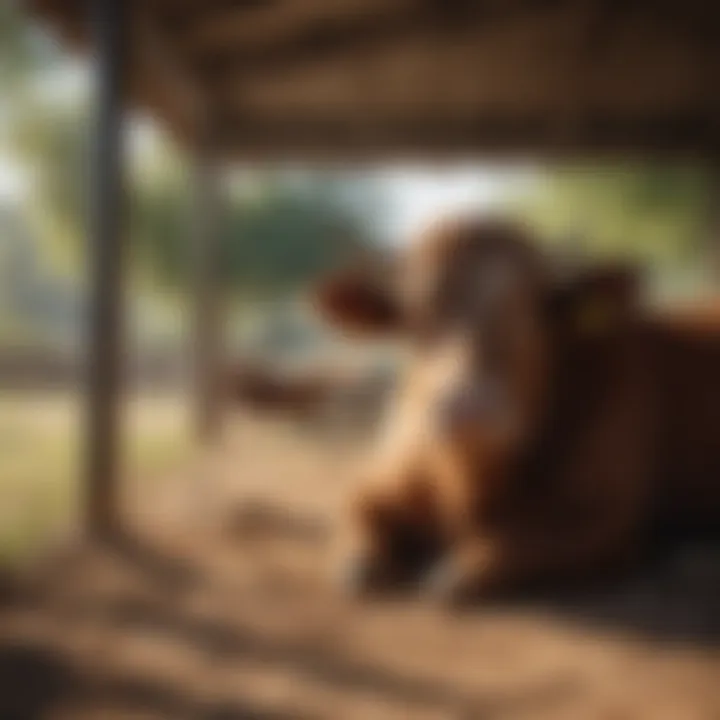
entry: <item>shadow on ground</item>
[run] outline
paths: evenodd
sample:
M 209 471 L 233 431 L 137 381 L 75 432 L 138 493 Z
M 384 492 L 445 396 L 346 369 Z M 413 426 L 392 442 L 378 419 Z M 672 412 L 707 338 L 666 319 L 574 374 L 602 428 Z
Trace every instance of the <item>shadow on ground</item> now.
M 664 539 L 639 563 L 617 577 L 607 576 L 587 587 L 537 589 L 530 593 L 502 599 L 507 607 L 545 612 L 593 627 L 602 626 L 650 640 L 692 643 L 705 647 L 720 647 L 720 533 L 708 533 L 701 536 L 680 535 Z M 235 541 L 271 539 L 319 547 L 331 541 L 331 529 L 318 518 L 303 516 L 269 504 L 255 502 L 238 508 L 230 514 L 229 534 Z M 465 608 L 464 612 L 482 612 L 483 602 L 479 601 Z
M 0 647 L 0 716 L 5 720 L 41 720 L 47 717 L 53 708 L 66 707 L 72 713 L 82 713 L 87 707 L 112 708 L 112 713 L 126 713 L 130 717 L 150 712 L 178 720 L 304 720 L 307 716 L 295 708 L 284 711 L 267 710 L 240 703 L 215 703 L 203 701 L 184 693 L 176 686 L 149 681 L 140 677 L 115 676 L 92 680 L 74 670 L 62 655 L 49 649 L 30 645 L 8 645 Z
M 121 537 L 92 550 L 95 564 L 74 579 L 68 567 L 29 586 L 19 584 L 15 591 L 7 581 L 0 597 L 0 620 L 12 630 L 14 614 L 52 621 L 72 637 L 75 619 L 111 630 L 120 639 L 133 636 L 168 638 L 179 647 L 191 648 L 213 667 L 255 667 L 351 697 L 370 697 L 406 709 L 398 717 L 426 717 L 420 713 L 432 710 L 457 720 L 513 718 L 545 708 L 547 712 L 581 692 L 572 674 L 550 673 L 530 681 L 495 687 L 490 684 L 477 691 L 450 681 L 442 672 L 435 677 L 386 666 L 309 634 L 274 634 L 255 624 L 241 603 L 254 593 L 256 604 L 264 605 L 260 589 L 238 591 L 220 613 L 195 613 L 181 601 L 199 589 L 213 596 L 212 574 L 204 562 L 216 553 L 243 555 L 248 565 L 261 566 L 267 561 L 257 547 L 270 544 L 313 560 L 330 535 L 323 521 L 256 502 L 230 514 L 227 526 L 219 529 L 216 539 L 192 557 L 145 539 Z M 9 631 L 0 636 L 0 719 L 5 720 L 37 720 L 58 717 L 83 718 L 83 707 L 111 707 L 124 717 L 156 716 L 178 720 L 296 720 L 337 717 L 333 711 L 318 714 L 313 707 L 264 705 L 242 695 L 229 701 L 210 699 L 179 682 L 116 669 L 94 674 L 81 669 L 72 653 L 36 632 L 30 638 Z M 536 616 L 545 614 L 595 631 L 613 631 L 660 643 L 682 643 L 704 649 L 720 647 L 720 545 L 715 541 L 680 543 L 667 548 L 628 577 L 591 592 L 560 592 L 507 600 L 506 610 Z M 99 587 L 97 570 L 115 564 L 137 571 L 124 585 Z M 301 600 L 322 608 L 332 592 L 320 584 Z M 293 582 L 283 587 L 283 613 L 294 607 Z M 470 607 L 470 623 L 485 612 L 482 606 Z M 53 715 L 56 708 L 75 708 L 69 715 Z M 343 622 L 352 624 L 359 615 L 348 614 Z M 418 604 L 408 598 L 408 608 Z

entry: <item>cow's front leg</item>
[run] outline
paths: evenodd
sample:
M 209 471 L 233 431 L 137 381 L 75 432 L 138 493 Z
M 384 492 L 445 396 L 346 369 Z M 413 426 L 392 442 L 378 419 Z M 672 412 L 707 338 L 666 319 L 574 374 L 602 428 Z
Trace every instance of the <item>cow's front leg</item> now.
M 486 594 L 489 586 L 497 584 L 497 562 L 494 558 L 492 542 L 478 538 L 471 542 L 465 542 L 453 550 L 433 566 L 425 578 L 422 588 L 424 597 L 450 605 L 460 604 Z
M 400 486 L 378 487 L 363 492 L 361 496 L 355 499 L 340 544 L 335 567 L 342 586 L 353 594 L 360 595 L 398 589 L 416 583 L 439 555 L 440 541 L 429 498 L 424 487 L 407 481 Z
M 582 527 L 579 523 L 573 527 L 541 526 L 519 528 L 463 540 L 427 574 L 424 585 L 426 597 L 453 604 L 515 590 L 530 583 L 585 578 L 589 578 L 601 571 L 625 561 L 638 547 L 634 526 L 591 522 Z
M 342 515 L 342 524 L 333 547 L 332 564 L 331 572 L 335 583 L 344 591 L 352 595 L 363 595 L 377 591 L 393 584 L 397 571 L 396 564 L 390 550 L 390 531 L 396 520 L 398 509 L 394 500 L 388 493 L 374 489 L 364 491 L 352 499 L 349 509 Z

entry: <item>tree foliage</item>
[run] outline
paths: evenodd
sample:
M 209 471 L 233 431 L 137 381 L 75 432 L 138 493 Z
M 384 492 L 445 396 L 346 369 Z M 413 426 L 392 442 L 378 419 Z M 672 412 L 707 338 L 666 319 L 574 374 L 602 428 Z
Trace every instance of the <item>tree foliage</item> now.
M 644 268 L 650 291 L 655 297 L 670 299 L 713 291 L 720 272 L 720 230 L 712 221 L 713 203 L 713 177 L 707 168 L 696 165 L 651 165 L 608 164 L 585 167 L 568 167 L 555 169 L 542 176 L 520 203 L 520 209 L 544 231 L 549 241 L 566 245 L 565 249 L 593 256 L 611 255 L 630 258 Z
M 220 218 L 212 218 L 220 232 L 222 270 L 229 289 L 239 295 L 288 294 L 336 259 L 357 249 L 371 233 L 365 219 L 377 211 L 377 197 L 367 191 L 369 185 L 339 175 L 332 177 L 302 173 L 256 173 L 252 193 L 231 192 L 224 200 Z M 11 0 L 0 8 L 0 70 L 13 81 L 12 111 L 3 120 L 13 158 L 29 177 L 31 189 L 26 215 L 48 248 L 76 267 L 84 266 L 87 209 L 90 196 L 90 107 L 85 93 L 46 93 L 42 83 L 64 63 L 49 39 L 36 31 Z M 126 240 L 131 249 L 132 265 L 136 277 L 151 275 L 172 289 L 186 288 L 193 263 L 192 232 L 194 199 L 181 152 L 155 135 L 138 150 L 134 134 L 127 155 Z
M 653 262 L 668 265 L 698 261 L 709 231 L 710 191 L 710 176 L 705 169 L 695 166 L 655 166 L 601 165 L 587 168 L 560 168 L 546 174 L 522 203 L 524 212 L 555 239 L 576 238 L 594 252 L 620 254 L 626 254 Z
M 223 275 L 231 291 L 244 295 L 288 293 L 340 258 L 361 248 L 370 232 L 361 219 L 371 212 L 362 210 L 359 193 L 351 204 L 341 178 L 323 179 L 310 175 L 292 182 L 273 173 L 257 180 L 254 193 L 231 192 L 220 198 L 220 217 L 212 219 L 219 229 Z M 32 170 L 33 189 L 32 202 L 43 231 L 66 253 L 81 257 L 89 190 L 88 115 L 74 108 L 52 113 L 34 111 L 16 127 L 15 150 L 20 161 Z M 157 143 L 137 162 L 129 162 L 127 237 L 140 274 L 150 273 L 171 288 L 183 287 L 188 282 L 193 260 L 192 229 L 193 189 L 180 159 L 170 147 Z

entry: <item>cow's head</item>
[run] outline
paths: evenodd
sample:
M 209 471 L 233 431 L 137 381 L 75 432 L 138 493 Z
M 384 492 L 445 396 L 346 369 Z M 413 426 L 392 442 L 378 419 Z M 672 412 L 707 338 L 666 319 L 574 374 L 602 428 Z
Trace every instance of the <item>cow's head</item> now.
M 390 274 L 369 274 L 366 268 L 343 272 L 321 284 L 316 295 L 320 311 L 335 324 L 347 330 L 404 337 L 412 348 L 412 372 L 417 390 L 426 400 L 422 409 L 437 438 L 470 445 L 487 453 L 505 456 L 526 439 L 536 425 L 545 402 L 559 345 L 575 339 L 609 337 L 629 319 L 635 295 L 634 275 L 618 265 L 601 267 L 559 278 L 524 228 L 502 219 L 467 219 L 441 222 L 428 229 L 395 264 Z

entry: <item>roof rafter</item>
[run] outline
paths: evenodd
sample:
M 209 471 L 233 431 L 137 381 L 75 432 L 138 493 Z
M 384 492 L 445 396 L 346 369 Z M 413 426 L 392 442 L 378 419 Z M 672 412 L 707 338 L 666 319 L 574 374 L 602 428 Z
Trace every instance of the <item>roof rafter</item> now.
M 221 127 L 227 152 L 271 156 L 315 153 L 358 154 L 403 150 L 502 152 L 535 148 L 539 152 L 606 150 L 612 148 L 656 152 L 679 152 L 704 146 L 706 155 L 720 156 L 720 94 L 714 90 L 720 70 L 720 4 L 710 0 L 341 0 L 137 0 L 130 72 L 133 94 L 178 133 L 196 139 L 198 123 L 212 114 Z M 24 0 L 75 45 L 88 49 L 91 29 L 85 0 Z
M 466 31 L 478 22 L 509 20 L 521 13 L 543 11 L 568 0 L 515 0 L 509 3 L 484 3 L 455 0 L 443 3 L 438 0 L 415 0 L 411 4 L 415 9 L 409 12 L 407 3 L 400 3 L 391 11 L 316 18 L 313 22 L 304 23 L 282 38 L 257 45 L 223 45 L 212 51 L 199 53 L 198 66 L 206 77 L 220 81 L 235 73 L 243 74 L 278 69 L 303 63 L 329 61 L 339 54 L 348 54 L 358 50 L 368 52 L 381 45 L 386 45 L 405 37 L 422 33 L 439 35 Z
M 234 14 L 251 11 L 277 4 L 280 0 L 208 0 L 204 2 L 200 0 L 154 0 L 154 6 L 161 24 L 173 32 L 184 33 L 196 23 L 205 19 L 210 15 L 223 15 L 228 12 Z
M 255 156 L 286 158 L 322 157 L 324 148 L 342 145 L 345 158 L 403 156 L 427 153 L 439 156 L 454 155 L 526 153 L 541 145 L 554 154 L 563 155 L 590 150 L 607 154 L 620 153 L 641 155 L 648 152 L 704 159 L 706 148 L 716 139 L 717 123 L 703 114 L 679 113 L 665 116 L 623 118 L 609 117 L 580 118 L 579 132 L 565 137 L 563 142 L 558 142 L 556 124 L 546 116 L 488 115 L 450 119 L 416 117 L 390 121 L 381 119 L 369 124 L 365 120 L 343 117 L 318 119 L 312 117 L 284 119 L 265 117 L 236 118 L 225 127 L 223 143 L 240 157 L 251 158 Z M 687 143 L 687 137 L 693 137 L 693 143 Z
M 190 68 L 184 58 L 171 43 L 166 30 L 160 26 L 151 6 L 137 2 L 129 15 L 131 24 L 130 33 L 129 72 L 130 84 L 128 90 L 134 101 L 153 109 L 170 120 L 171 127 L 185 142 L 192 143 L 196 142 L 200 126 L 212 102 L 212 97 L 201 82 L 194 69 Z M 82 0 L 26 0 L 26 4 L 35 12 L 53 25 L 74 48 L 83 50 L 92 45 L 93 40 L 88 15 L 87 3 Z

